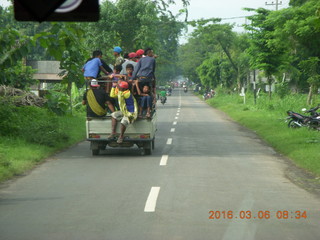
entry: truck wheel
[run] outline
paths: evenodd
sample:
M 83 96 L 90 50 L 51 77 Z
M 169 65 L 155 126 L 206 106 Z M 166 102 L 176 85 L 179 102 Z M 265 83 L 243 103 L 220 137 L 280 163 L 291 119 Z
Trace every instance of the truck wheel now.
M 99 150 L 106 150 L 106 145 L 99 145 Z
M 151 155 L 151 151 L 152 153 L 151 149 L 144 149 L 145 153 L 145 155 Z
M 94 156 L 99 155 L 100 150 L 99 149 L 95 149 L 93 150 L 92 151 L 92 155 Z
M 148 143 L 145 143 L 143 147 L 144 153 L 144 155 L 151 155 L 152 149 L 152 145 L 151 147 L 152 143 L 150 142 L 146 142 Z

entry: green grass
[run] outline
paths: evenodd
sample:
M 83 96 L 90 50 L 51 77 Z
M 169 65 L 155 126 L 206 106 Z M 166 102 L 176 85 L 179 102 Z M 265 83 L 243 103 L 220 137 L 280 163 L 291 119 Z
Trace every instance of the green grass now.
M 0 136 L 0 182 L 22 174 L 28 170 L 32 169 L 35 165 L 41 162 L 46 158 L 58 151 L 74 144 L 84 139 L 85 137 L 85 116 L 61 116 L 63 117 L 58 117 L 55 120 L 61 129 L 64 133 L 63 140 L 57 143 L 53 146 L 48 146 L 31 142 L 26 140 L 21 137 L 17 138 L 10 136 Z
M 289 129 L 284 120 L 286 116 L 286 111 L 289 110 L 300 112 L 303 107 L 309 108 L 305 105 L 306 99 L 306 95 L 291 95 L 281 99 L 274 95 L 271 101 L 267 96 L 263 95 L 257 100 L 257 104 L 255 106 L 252 96 L 248 96 L 246 100 L 246 104 L 243 103 L 243 98 L 236 94 L 230 95 L 225 95 L 221 93 L 216 96 L 215 98 L 208 100 L 208 103 L 214 107 L 226 112 L 231 118 L 254 131 L 277 151 L 291 159 L 296 165 L 309 171 L 318 176 L 320 176 L 320 132 L 307 129 L 308 128 L 294 129 Z M 315 104 L 320 103 L 320 99 L 319 98 L 315 100 Z

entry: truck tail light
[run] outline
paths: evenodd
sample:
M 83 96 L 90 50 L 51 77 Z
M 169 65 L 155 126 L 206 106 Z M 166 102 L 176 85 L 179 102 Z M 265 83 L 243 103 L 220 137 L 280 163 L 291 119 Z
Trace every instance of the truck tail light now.
M 146 139 L 150 138 L 150 134 L 142 134 L 144 135 L 140 135 L 140 139 Z
M 89 134 L 89 138 L 94 138 L 99 139 L 100 137 L 100 135 L 96 134 Z

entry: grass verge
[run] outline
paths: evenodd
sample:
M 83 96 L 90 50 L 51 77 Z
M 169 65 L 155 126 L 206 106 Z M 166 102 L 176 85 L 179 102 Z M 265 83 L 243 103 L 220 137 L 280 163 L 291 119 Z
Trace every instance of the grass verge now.
M 288 96 L 281 99 L 275 96 L 270 101 L 267 96 L 261 96 L 254 105 L 253 96 L 247 96 L 246 103 L 244 105 L 243 98 L 238 95 L 227 95 L 221 94 L 207 101 L 210 105 L 225 112 L 234 120 L 254 131 L 278 152 L 288 157 L 298 166 L 305 169 L 315 175 L 320 177 L 320 154 L 319 150 L 320 146 L 320 132 L 307 129 L 308 128 L 294 129 L 288 128 L 284 120 L 286 116 L 286 111 L 291 110 L 299 112 L 302 107 L 307 107 L 304 105 L 306 97 L 303 95 Z
M 32 169 L 37 164 L 41 162 L 46 158 L 58 151 L 74 144 L 84 139 L 85 139 L 85 117 L 81 115 L 82 116 L 62 116 L 54 119 L 64 133 L 63 139 L 53 146 L 48 146 L 31 142 L 21 138 L 16 138 L 12 136 L 0 136 L 0 182 L 22 174 L 26 171 Z

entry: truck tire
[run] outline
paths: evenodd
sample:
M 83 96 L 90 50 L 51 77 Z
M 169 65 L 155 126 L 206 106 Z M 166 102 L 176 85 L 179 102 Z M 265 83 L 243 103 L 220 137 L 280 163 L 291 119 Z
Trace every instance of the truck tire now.
M 148 142 L 144 143 L 143 149 L 144 151 L 144 155 L 151 155 L 152 151 L 152 142 Z
M 144 149 L 145 153 L 145 155 L 151 155 L 152 152 L 151 149 Z
M 100 151 L 98 142 L 91 141 L 91 146 L 90 146 L 92 153 L 93 156 L 99 155 L 99 153 Z
M 92 151 L 92 155 L 94 156 L 99 155 L 100 150 L 99 149 L 95 149 L 93 150 Z

